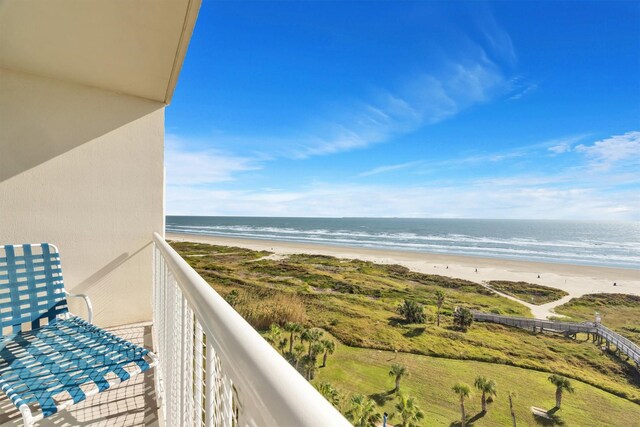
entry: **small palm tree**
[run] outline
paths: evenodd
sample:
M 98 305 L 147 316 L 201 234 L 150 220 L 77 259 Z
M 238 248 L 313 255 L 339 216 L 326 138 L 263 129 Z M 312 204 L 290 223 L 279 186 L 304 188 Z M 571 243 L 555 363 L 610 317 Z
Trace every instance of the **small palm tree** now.
M 440 314 L 441 308 L 445 300 L 446 295 L 445 295 L 444 291 L 440 290 L 436 290 L 435 292 L 435 296 L 437 309 L 437 326 L 441 325 L 440 324 Z
M 350 406 L 345 415 L 350 422 L 356 427 L 375 427 L 378 422 L 382 419 L 381 415 L 377 411 L 375 402 L 360 394 L 356 394 L 351 397 Z
M 424 414 L 420 408 L 416 404 L 414 398 L 409 398 L 403 395 L 399 395 L 395 408 L 398 412 L 397 413 L 401 419 L 401 427 L 417 427 L 420 425 L 420 421 L 424 418 Z
M 401 365 L 397 364 L 393 364 L 389 373 L 389 377 L 395 377 L 395 385 L 394 392 L 399 393 L 400 389 L 400 382 L 402 378 L 408 376 L 408 372 L 407 368 Z
M 458 395 L 460 399 L 461 417 L 461 427 L 465 427 L 466 423 L 466 416 L 465 412 L 464 399 L 470 396 L 470 387 L 466 384 L 462 383 L 458 383 L 453 386 L 452 390 Z
M 265 336 L 265 339 L 271 344 L 275 346 L 278 342 L 282 333 L 282 331 L 278 325 L 276 324 L 271 324 L 269 330 Z
M 302 327 L 299 323 L 293 322 L 287 322 L 284 326 L 284 330 L 290 334 L 289 341 L 289 353 L 293 353 L 293 348 L 295 337 L 295 335 L 301 332 L 302 331 Z
M 404 317 L 406 323 L 424 323 L 426 319 L 424 308 L 421 304 L 414 301 L 405 299 L 403 303 L 398 307 L 398 313 Z
M 561 405 L 562 398 L 563 392 L 565 390 L 570 393 L 574 393 L 574 389 L 571 384 L 570 380 L 562 376 L 556 375 L 555 374 L 548 377 L 548 379 L 556 388 L 556 408 L 560 409 Z
M 487 396 L 497 396 L 496 386 L 496 382 L 493 380 L 489 380 L 483 376 L 478 376 L 475 381 L 474 385 L 481 393 L 481 398 L 482 412 L 485 413 L 487 412 Z
M 468 328 L 472 325 L 473 321 L 473 315 L 469 309 L 462 307 L 457 307 L 454 313 L 454 325 L 459 329 L 466 332 Z
M 341 398 L 340 394 L 331 384 L 326 382 L 322 382 L 315 386 L 322 396 L 328 401 L 335 407 L 339 407 Z
M 300 362 L 303 355 L 305 351 L 305 348 L 303 344 L 299 343 L 294 346 L 292 356 L 295 361 L 295 367 L 297 371 L 299 368 Z
M 286 347 L 287 347 L 288 339 L 287 337 L 284 337 L 278 341 L 278 348 L 280 352 L 284 355 Z
M 323 335 L 322 331 L 318 329 L 305 329 L 301 334 L 301 340 L 304 342 L 308 342 L 308 356 L 311 356 L 312 348 L 313 344 L 321 339 Z
M 324 348 L 322 367 L 326 367 L 327 358 L 328 354 L 332 354 L 335 350 L 335 342 L 329 339 L 326 339 L 321 341 L 322 344 Z

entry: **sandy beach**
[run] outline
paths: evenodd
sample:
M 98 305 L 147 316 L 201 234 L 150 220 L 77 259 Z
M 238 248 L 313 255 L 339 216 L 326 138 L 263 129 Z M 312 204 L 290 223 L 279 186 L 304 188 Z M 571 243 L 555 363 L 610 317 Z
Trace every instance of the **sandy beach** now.
M 517 300 L 530 308 L 536 318 L 545 318 L 554 315 L 553 308 L 566 302 L 572 298 L 593 293 L 619 293 L 640 295 L 640 270 L 598 267 L 565 264 L 545 263 L 500 259 L 412 252 L 395 250 L 377 249 L 266 240 L 248 239 L 186 234 L 166 233 L 166 240 L 197 242 L 269 251 L 279 256 L 300 253 L 326 255 L 341 258 L 359 259 L 378 263 L 403 265 L 414 271 L 470 280 L 481 284 L 493 280 L 521 281 L 563 289 L 569 295 L 557 301 L 538 306 Z

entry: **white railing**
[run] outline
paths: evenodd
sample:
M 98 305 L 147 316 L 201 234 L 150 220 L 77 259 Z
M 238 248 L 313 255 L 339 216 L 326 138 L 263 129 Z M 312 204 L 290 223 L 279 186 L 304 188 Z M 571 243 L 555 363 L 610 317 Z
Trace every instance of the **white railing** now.
M 261 426 L 301 427 L 306 426 L 350 426 L 345 418 L 328 402 L 286 361 L 201 277 L 158 234 L 154 232 L 154 291 L 153 302 L 154 338 L 160 361 L 157 386 L 164 415 L 165 425 L 173 427 L 182 426 L 226 427 Z

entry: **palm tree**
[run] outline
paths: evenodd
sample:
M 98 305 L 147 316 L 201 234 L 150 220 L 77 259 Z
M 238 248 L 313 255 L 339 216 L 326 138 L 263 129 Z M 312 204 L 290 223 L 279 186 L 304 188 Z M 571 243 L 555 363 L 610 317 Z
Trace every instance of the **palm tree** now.
M 335 350 L 335 342 L 329 339 L 326 339 L 321 341 L 322 344 L 324 348 L 322 367 L 326 367 L 327 358 L 328 354 L 332 354 Z
M 294 346 L 292 356 L 294 358 L 295 362 L 295 366 L 296 370 L 298 370 L 301 359 L 303 354 L 304 354 L 305 348 L 303 344 L 299 343 Z
M 401 419 L 401 427 L 417 427 L 421 424 L 418 423 L 424 418 L 424 414 L 421 410 L 416 404 L 414 398 L 409 398 L 403 395 L 399 395 L 399 399 L 395 406 L 396 409 Z
M 441 325 L 440 324 L 440 314 L 441 308 L 445 300 L 445 295 L 444 291 L 440 290 L 436 290 L 435 293 L 436 302 L 437 310 L 437 326 Z
M 338 407 L 340 404 L 341 397 L 339 392 L 329 383 L 323 382 L 316 385 L 316 388 L 325 399 L 331 403 L 334 407 Z
M 510 410 L 512 421 L 513 427 L 517 427 L 515 413 L 513 405 L 513 398 L 515 397 L 515 393 L 513 392 L 509 392 L 508 398 L 509 396 L 509 402 Z
M 393 364 L 389 373 L 389 377 L 395 377 L 395 387 L 393 391 L 399 393 L 400 389 L 400 382 L 402 378 L 408 376 L 408 372 L 407 368 L 401 365 L 397 364 Z
M 408 300 L 405 299 L 403 303 L 398 307 L 398 313 L 404 317 L 406 323 L 424 323 L 426 319 L 424 308 L 421 304 L 414 301 Z
M 376 405 L 374 401 L 360 394 L 356 394 L 351 397 L 350 406 L 345 415 L 350 422 L 356 427 L 373 427 L 382 419 L 380 413 L 376 412 Z
M 459 329 L 466 332 L 473 322 L 473 315 L 469 309 L 462 307 L 457 307 L 454 312 L 454 325 Z
M 322 331 L 318 329 L 305 329 L 301 334 L 301 340 L 304 342 L 308 342 L 308 356 L 311 356 L 312 348 L 313 343 L 319 341 L 323 335 Z
M 485 413 L 487 412 L 487 396 L 497 396 L 496 386 L 496 382 L 493 380 L 489 380 L 483 376 L 478 376 L 475 381 L 474 386 L 482 393 L 481 398 L 482 412 Z
M 302 327 L 299 323 L 293 322 L 287 322 L 284 326 L 284 330 L 290 334 L 289 341 L 289 353 L 293 353 L 293 347 L 295 338 L 295 334 L 299 333 L 302 331 Z
M 560 409 L 561 405 L 562 397 L 564 389 L 565 390 L 570 393 L 574 393 L 574 389 L 571 384 L 570 380 L 562 376 L 556 375 L 555 374 L 548 377 L 548 379 L 556 388 L 556 408 Z
M 278 325 L 274 323 L 270 326 L 269 330 L 265 336 L 265 339 L 271 344 L 275 346 L 278 342 L 281 335 L 282 331 Z
M 464 403 L 464 399 L 470 396 L 470 388 L 467 384 L 461 383 L 456 383 L 452 389 L 460 398 L 461 418 L 461 427 L 465 427 L 466 423 L 466 419 Z
M 278 341 L 278 348 L 280 352 L 284 355 L 288 340 L 288 339 L 286 336 Z

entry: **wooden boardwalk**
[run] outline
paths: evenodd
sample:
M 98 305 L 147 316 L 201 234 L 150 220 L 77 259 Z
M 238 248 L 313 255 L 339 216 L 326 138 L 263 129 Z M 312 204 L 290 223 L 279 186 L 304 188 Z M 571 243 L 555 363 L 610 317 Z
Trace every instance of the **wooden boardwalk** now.
M 609 351 L 613 345 L 617 354 L 624 354 L 640 368 L 640 347 L 628 339 L 609 329 L 599 323 L 589 322 L 582 323 L 544 320 L 528 318 L 498 315 L 473 311 L 474 320 L 478 321 L 491 322 L 533 331 L 534 333 L 547 331 L 558 332 L 574 336 L 578 333 L 583 333 L 590 334 L 595 342 L 605 346 Z

